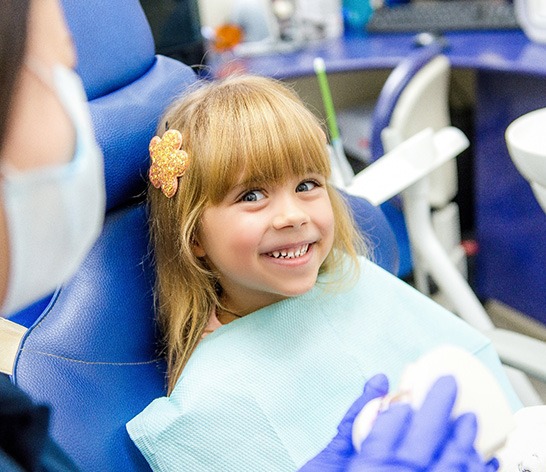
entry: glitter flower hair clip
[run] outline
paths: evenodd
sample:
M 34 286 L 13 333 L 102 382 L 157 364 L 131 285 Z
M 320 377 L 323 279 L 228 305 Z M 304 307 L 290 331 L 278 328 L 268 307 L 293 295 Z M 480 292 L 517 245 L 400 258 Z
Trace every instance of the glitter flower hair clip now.
M 181 150 L 182 142 L 182 135 L 178 130 L 170 129 L 164 133 L 162 139 L 158 136 L 154 136 L 150 142 L 149 147 L 150 156 L 152 162 L 149 171 L 149 175 L 150 181 L 155 188 L 160 188 L 164 195 L 169 198 L 173 197 L 176 193 L 178 186 L 178 178 L 183 176 L 189 164 L 189 155 L 183 150 Z

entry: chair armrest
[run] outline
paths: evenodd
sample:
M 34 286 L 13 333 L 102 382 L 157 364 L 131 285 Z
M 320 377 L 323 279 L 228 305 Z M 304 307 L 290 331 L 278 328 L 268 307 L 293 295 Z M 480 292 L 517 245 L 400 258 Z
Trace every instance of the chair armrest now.
M 434 133 L 432 129 L 428 128 L 420 132 L 398 145 L 391 151 L 356 175 L 345 190 L 352 195 L 363 197 L 374 205 L 378 206 L 422 179 L 433 171 L 458 155 L 469 146 L 469 142 L 465 135 L 458 129 L 454 127 L 445 127 Z
M 526 373 L 531 376 L 536 378 L 541 381 L 546 382 L 546 343 L 542 341 L 523 334 L 499 328 L 495 328 L 489 332 L 485 333 L 491 340 L 503 364 L 511 366 Z

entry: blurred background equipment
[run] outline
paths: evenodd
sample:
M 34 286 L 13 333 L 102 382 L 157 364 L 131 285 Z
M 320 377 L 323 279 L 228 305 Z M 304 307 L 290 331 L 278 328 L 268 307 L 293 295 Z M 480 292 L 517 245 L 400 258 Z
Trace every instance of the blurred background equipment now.
M 201 32 L 201 24 L 198 0 L 139 0 L 142 6 L 152 30 L 157 53 L 179 60 L 190 66 L 201 65 L 204 54 L 204 42 Z

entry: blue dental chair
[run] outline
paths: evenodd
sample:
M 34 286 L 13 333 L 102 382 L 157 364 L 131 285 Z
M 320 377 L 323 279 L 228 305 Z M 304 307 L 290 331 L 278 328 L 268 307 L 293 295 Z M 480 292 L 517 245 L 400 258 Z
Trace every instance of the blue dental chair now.
M 159 117 L 169 101 L 197 79 L 194 72 L 180 62 L 155 54 L 151 30 L 138 0 L 65 0 L 64 7 L 68 23 L 73 33 L 79 56 L 78 70 L 86 87 L 97 137 L 105 158 L 107 209 L 103 233 L 74 277 L 57 291 L 24 336 L 13 367 L 12 380 L 34 399 L 52 407 L 52 436 L 83 471 L 141 471 L 150 469 L 127 435 L 124 425 L 155 398 L 165 394 L 165 366 L 158 349 L 152 297 L 153 278 L 148 241 L 146 208 L 144 200 L 148 162 L 148 144 L 155 131 Z M 394 238 L 382 213 L 364 200 L 347 196 L 358 223 L 366 232 L 374 248 L 375 259 L 381 265 L 395 274 L 397 259 Z

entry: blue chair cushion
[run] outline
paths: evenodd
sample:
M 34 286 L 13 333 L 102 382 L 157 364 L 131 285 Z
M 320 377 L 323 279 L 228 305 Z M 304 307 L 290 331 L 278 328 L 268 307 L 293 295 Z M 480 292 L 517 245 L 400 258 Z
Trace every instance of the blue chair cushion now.
M 145 189 L 149 162 L 148 145 L 156 130 L 159 118 L 169 103 L 189 85 L 198 79 L 192 69 L 175 60 L 162 56 L 157 56 L 152 65 L 145 74 L 133 83 L 105 96 L 90 101 L 90 107 L 97 140 L 104 154 L 107 200 L 107 211 L 112 209 L 143 193 Z
M 147 216 L 144 203 L 109 214 L 103 234 L 74 278 L 55 294 L 52 302 L 23 339 L 21 349 L 15 363 L 13 381 L 37 402 L 42 402 L 52 407 L 52 435 L 83 471 L 136 471 L 150 469 L 127 435 L 124 425 L 155 398 L 165 394 L 165 365 L 158 353 L 152 296 L 153 276 L 149 259 Z
M 104 96 L 129 84 L 141 77 L 153 65 L 155 58 L 155 48 L 151 30 L 143 10 L 138 0 L 108 0 L 108 2 L 63 0 L 63 7 L 69 28 L 72 33 L 80 61 L 77 66 L 77 70 L 83 80 L 89 100 Z
M 387 219 L 380 208 L 374 206 L 363 198 L 357 197 L 341 192 L 352 211 L 355 222 L 358 228 L 365 237 L 368 243 L 370 252 L 370 258 L 381 267 L 393 274 L 397 275 L 399 271 L 399 253 L 395 236 Z

